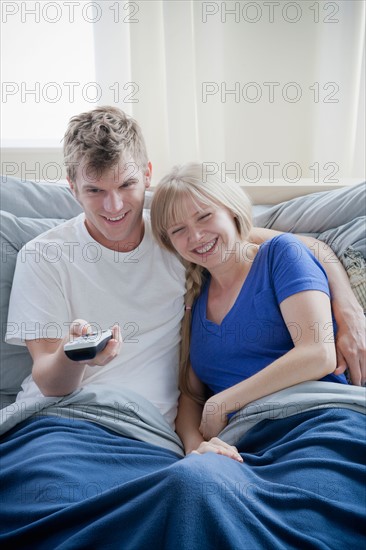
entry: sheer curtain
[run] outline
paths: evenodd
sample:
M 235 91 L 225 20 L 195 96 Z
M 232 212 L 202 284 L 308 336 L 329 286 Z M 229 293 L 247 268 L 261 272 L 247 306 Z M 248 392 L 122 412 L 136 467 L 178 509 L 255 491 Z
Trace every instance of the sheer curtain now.
M 250 183 L 270 183 L 273 179 L 295 184 L 303 178 L 321 184 L 343 183 L 349 178 L 364 178 L 365 124 L 365 77 L 364 44 L 365 3 L 357 1 L 337 2 L 212 2 L 180 1 L 140 2 L 139 23 L 129 26 L 131 77 L 139 86 L 138 103 L 132 104 L 132 112 L 142 125 L 146 136 L 157 179 L 173 164 L 198 159 L 207 163 L 208 169 L 220 168 L 231 176 Z
M 8 144 L 2 159 L 12 162 L 8 172 L 15 174 L 25 158 L 32 168 L 36 162 L 47 164 L 55 158 L 62 164 L 60 145 L 69 116 L 99 105 L 117 105 L 135 117 L 143 128 L 154 169 L 154 183 L 174 164 L 194 160 L 205 161 L 208 170 L 218 170 L 248 184 L 270 184 L 277 181 L 296 186 L 306 179 L 320 185 L 345 183 L 348 178 L 365 179 L 365 2 L 357 0 L 328 2 L 308 0 L 296 1 L 199 1 L 195 0 L 97 1 L 81 0 L 77 2 L 2 2 L 2 21 L 2 137 Z

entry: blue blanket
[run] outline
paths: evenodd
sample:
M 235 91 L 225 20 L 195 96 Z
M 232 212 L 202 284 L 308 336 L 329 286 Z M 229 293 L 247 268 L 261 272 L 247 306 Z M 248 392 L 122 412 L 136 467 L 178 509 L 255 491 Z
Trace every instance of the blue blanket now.
M 229 440 L 235 432 L 237 446 L 244 459 L 244 464 L 212 453 L 182 457 L 179 446 L 172 450 L 172 436 L 163 422 L 162 433 L 166 433 L 167 445 L 143 441 L 148 430 L 142 426 L 143 407 L 130 409 L 140 415 L 138 438 L 126 437 L 114 423 L 109 428 L 101 412 L 92 415 L 93 405 L 83 406 L 86 419 L 80 417 L 81 392 L 63 401 L 69 405 L 63 409 L 58 401 L 59 415 L 52 404 L 14 424 L 2 437 L 1 452 L 2 500 L 0 512 L 0 543 L 3 548 L 56 549 L 60 550 L 91 549 L 139 550 L 144 548 L 188 550 L 203 549 L 326 549 L 363 548 L 366 544 L 365 415 L 361 412 L 364 393 L 361 389 L 350 389 L 350 397 L 341 399 L 338 408 L 333 402 L 335 393 L 322 407 L 313 407 L 314 394 L 303 400 L 305 384 L 292 389 L 292 403 L 281 407 L 286 391 L 273 394 L 271 406 L 260 400 L 252 413 L 236 417 L 222 435 Z M 158 431 L 157 418 L 151 421 L 155 428 L 154 439 Z M 240 435 L 240 424 L 246 424 Z

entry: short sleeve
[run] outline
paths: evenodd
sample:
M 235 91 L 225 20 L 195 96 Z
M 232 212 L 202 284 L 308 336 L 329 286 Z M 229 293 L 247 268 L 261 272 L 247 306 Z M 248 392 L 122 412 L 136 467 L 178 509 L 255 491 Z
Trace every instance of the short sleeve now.
M 42 243 L 32 241 L 24 246 L 18 254 L 17 261 L 10 298 L 7 327 L 6 342 L 19 345 L 24 345 L 26 340 L 32 340 L 40 338 L 62 338 L 67 331 L 61 320 L 69 318 L 57 269 L 56 262 L 46 261 L 42 252 Z
M 274 291 L 279 304 L 288 297 L 297 293 L 308 290 L 314 290 L 321 291 L 330 296 L 329 286 L 326 274 L 322 266 L 310 251 L 297 238 L 290 234 L 283 234 L 270 240 L 270 248 L 269 252 L 270 260 L 270 273 Z

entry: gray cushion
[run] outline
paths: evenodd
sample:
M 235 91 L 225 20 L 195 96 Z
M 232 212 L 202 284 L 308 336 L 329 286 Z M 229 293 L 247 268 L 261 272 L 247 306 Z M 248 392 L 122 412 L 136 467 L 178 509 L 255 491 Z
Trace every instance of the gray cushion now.
M 5 344 L 4 339 L 6 331 L 9 299 L 17 253 L 24 244 L 41 233 L 69 218 L 76 216 L 81 212 L 81 208 L 68 187 L 63 185 L 38 183 L 7 176 L 1 178 L 0 194 L 1 214 L 1 229 L 0 233 L 1 247 L 0 311 L 1 321 L 0 368 L 0 403 L 1 407 L 12 401 L 19 390 L 22 381 L 31 371 L 32 361 L 26 347 Z
M 314 193 L 275 205 L 263 210 L 255 216 L 255 225 L 261 227 L 272 228 L 280 231 L 302 233 L 320 233 L 344 225 L 366 215 L 366 183 L 361 183 L 357 185 L 324 192 Z
M 325 192 L 315 193 L 300 197 L 269 207 L 262 207 L 254 212 L 254 224 L 259 227 L 264 227 L 282 231 L 310 235 L 322 241 L 330 246 L 340 258 L 344 250 L 350 247 L 361 253 L 366 259 L 366 182 L 358 185 Z
M 31 371 L 32 360 L 26 347 L 10 345 L 4 342 L 5 335 L 7 328 L 7 317 L 10 294 L 17 256 L 18 252 L 24 244 L 41 233 L 61 223 L 63 219 L 29 218 L 19 218 L 7 212 L 1 211 L 1 226 L 0 230 L 1 252 L 0 306 L 1 330 L 0 361 L 0 386 L 1 394 L 9 397 L 11 402 L 18 391 L 23 380 Z
M 344 251 L 350 247 L 358 251 L 366 259 L 366 216 L 361 217 L 358 217 L 351 221 L 341 226 L 326 230 L 320 233 L 316 233 L 315 237 L 329 245 L 340 258 Z
M 0 200 L 1 210 L 14 214 L 15 216 L 33 218 L 69 219 L 77 215 L 81 212 L 81 208 L 71 192 L 68 186 L 56 184 L 48 184 L 36 183 L 32 181 L 26 181 L 11 177 L 7 177 L 1 180 L 0 193 Z

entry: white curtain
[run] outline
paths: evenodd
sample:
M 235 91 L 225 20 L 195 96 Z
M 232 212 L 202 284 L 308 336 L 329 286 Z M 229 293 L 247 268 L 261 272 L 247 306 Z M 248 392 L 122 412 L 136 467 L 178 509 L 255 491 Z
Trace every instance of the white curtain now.
M 296 186 L 306 179 L 318 184 L 344 184 L 348 178 L 365 179 L 365 2 L 360 0 L 316 1 L 312 0 L 200 1 L 196 0 L 98 1 L 81 0 L 77 2 L 2 2 L 2 138 L 16 145 L 5 150 L 3 158 L 10 166 L 8 173 L 16 176 L 27 159 L 25 175 L 38 163 L 46 165 L 57 157 L 62 165 L 60 144 L 69 116 L 99 105 L 116 104 L 137 118 L 143 128 L 154 169 L 154 183 L 174 164 L 194 160 L 206 162 L 210 170 L 219 169 L 244 182 L 268 185 L 274 180 Z M 40 179 L 45 177 L 41 168 Z
M 311 1 L 289 2 L 283 0 L 276 2 L 228 2 L 160 1 L 139 2 L 138 22 L 128 25 L 131 80 L 138 85 L 138 102 L 121 106 L 130 110 L 143 127 L 157 180 L 174 164 L 196 159 L 206 162 L 210 169 L 221 168 L 235 177 L 250 183 L 271 183 L 272 178 L 296 184 L 299 178 L 307 178 L 316 183 L 343 183 L 349 178 L 364 178 L 365 127 L 364 88 L 365 3 L 361 1 L 315 2 Z

